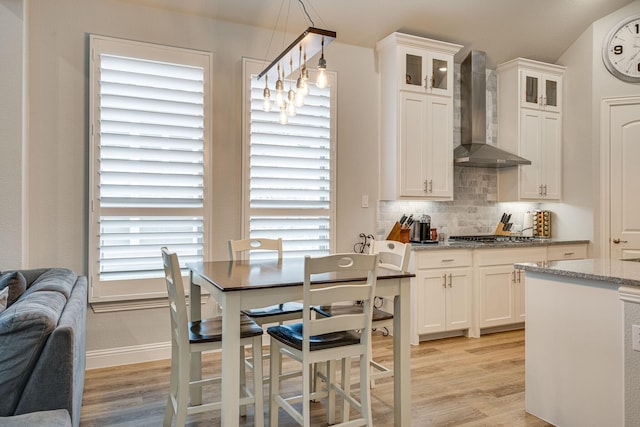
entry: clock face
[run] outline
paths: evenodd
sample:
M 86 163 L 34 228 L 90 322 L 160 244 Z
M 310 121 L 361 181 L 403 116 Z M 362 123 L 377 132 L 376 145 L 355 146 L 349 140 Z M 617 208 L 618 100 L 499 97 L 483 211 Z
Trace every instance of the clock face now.
M 616 77 L 624 81 L 635 83 L 640 83 L 640 16 L 635 16 L 627 19 L 614 26 L 608 35 L 603 46 L 603 61 L 607 69 Z

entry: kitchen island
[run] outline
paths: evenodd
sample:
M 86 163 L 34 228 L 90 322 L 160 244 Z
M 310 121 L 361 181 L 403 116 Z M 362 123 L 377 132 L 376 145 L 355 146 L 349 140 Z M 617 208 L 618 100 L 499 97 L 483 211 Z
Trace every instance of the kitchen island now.
M 640 426 L 640 352 L 632 350 L 632 325 L 640 325 L 640 263 L 631 260 L 585 259 L 579 260 L 516 264 L 515 269 L 524 270 L 526 277 L 525 302 L 526 308 L 525 353 L 525 399 L 527 412 L 558 426 Z

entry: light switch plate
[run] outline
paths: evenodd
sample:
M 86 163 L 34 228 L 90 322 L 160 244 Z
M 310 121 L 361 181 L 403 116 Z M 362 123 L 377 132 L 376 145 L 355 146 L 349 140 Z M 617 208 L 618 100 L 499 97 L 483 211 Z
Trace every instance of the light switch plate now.
M 639 351 L 640 353 L 640 325 L 632 325 L 632 349 L 635 351 Z

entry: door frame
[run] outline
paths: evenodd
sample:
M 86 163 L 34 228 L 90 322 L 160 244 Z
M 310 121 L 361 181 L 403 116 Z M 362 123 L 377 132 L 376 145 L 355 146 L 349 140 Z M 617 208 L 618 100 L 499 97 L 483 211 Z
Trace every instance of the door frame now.
M 600 219 L 597 225 L 597 229 L 599 237 L 598 242 L 599 250 L 597 250 L 602 258 L 610 258 L 611 252 L 611 248 L 610 244 L 611 234 L 610 224 L 611 218 L 611 212 L 610 187 L 611 183 L 610 174 L 611 168 L 610 166 L 611 158 L 610 154 L 611 150 L 611 125 L 610 120 L 612 107 L 625 105 L 640 104 L 640 96 L 627 96 L 621 97 L 602 98 L 600 111 L 601 115 L 600 138 L 600 186 L 599 190 L 600 198 Z

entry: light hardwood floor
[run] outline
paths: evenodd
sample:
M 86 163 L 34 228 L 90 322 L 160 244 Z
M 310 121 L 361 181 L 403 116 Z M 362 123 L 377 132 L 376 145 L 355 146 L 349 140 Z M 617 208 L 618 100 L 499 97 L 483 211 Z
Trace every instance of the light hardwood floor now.
M 460 337 L 424 342 L 411 348 L 412 426 L 551 426 L 524 411 L 524 330 L 519 330 L 485 335 L 478 339 Z M 169 374 L 169 360 L 92 370 L 86 372 L 81 427 L 130 426 L 161 426 L 168 388 Z M 374 424 L 378 426 L 393 426 L 392 399 L 392 378 L 378 381 L 372 392 Z M 392 338 L 375 335 L 374 352 L 376 359 L 390 364 L 392 357 Z M 187 426 L 216 426 L 220 424 L 218 411 L 189 416 Z M 204 362 L 209 373 L 218 371 L 220 364 L 219 354 L 205 355 Z M 324 426 L 324 407 L 321 402 L 313 404 L 314 412 L 313 425 Z M 247 417 L 239 419 L 240 426 L 253 426 L 253 409 L 249 408 Z M 280 417 L 280 426 L 286 427 L 298 425 L 283 413 Z M 218 391 L 206 390 L 204 395 L 214 397 Z M 265 401 L 265 413 L 269 407 Z

